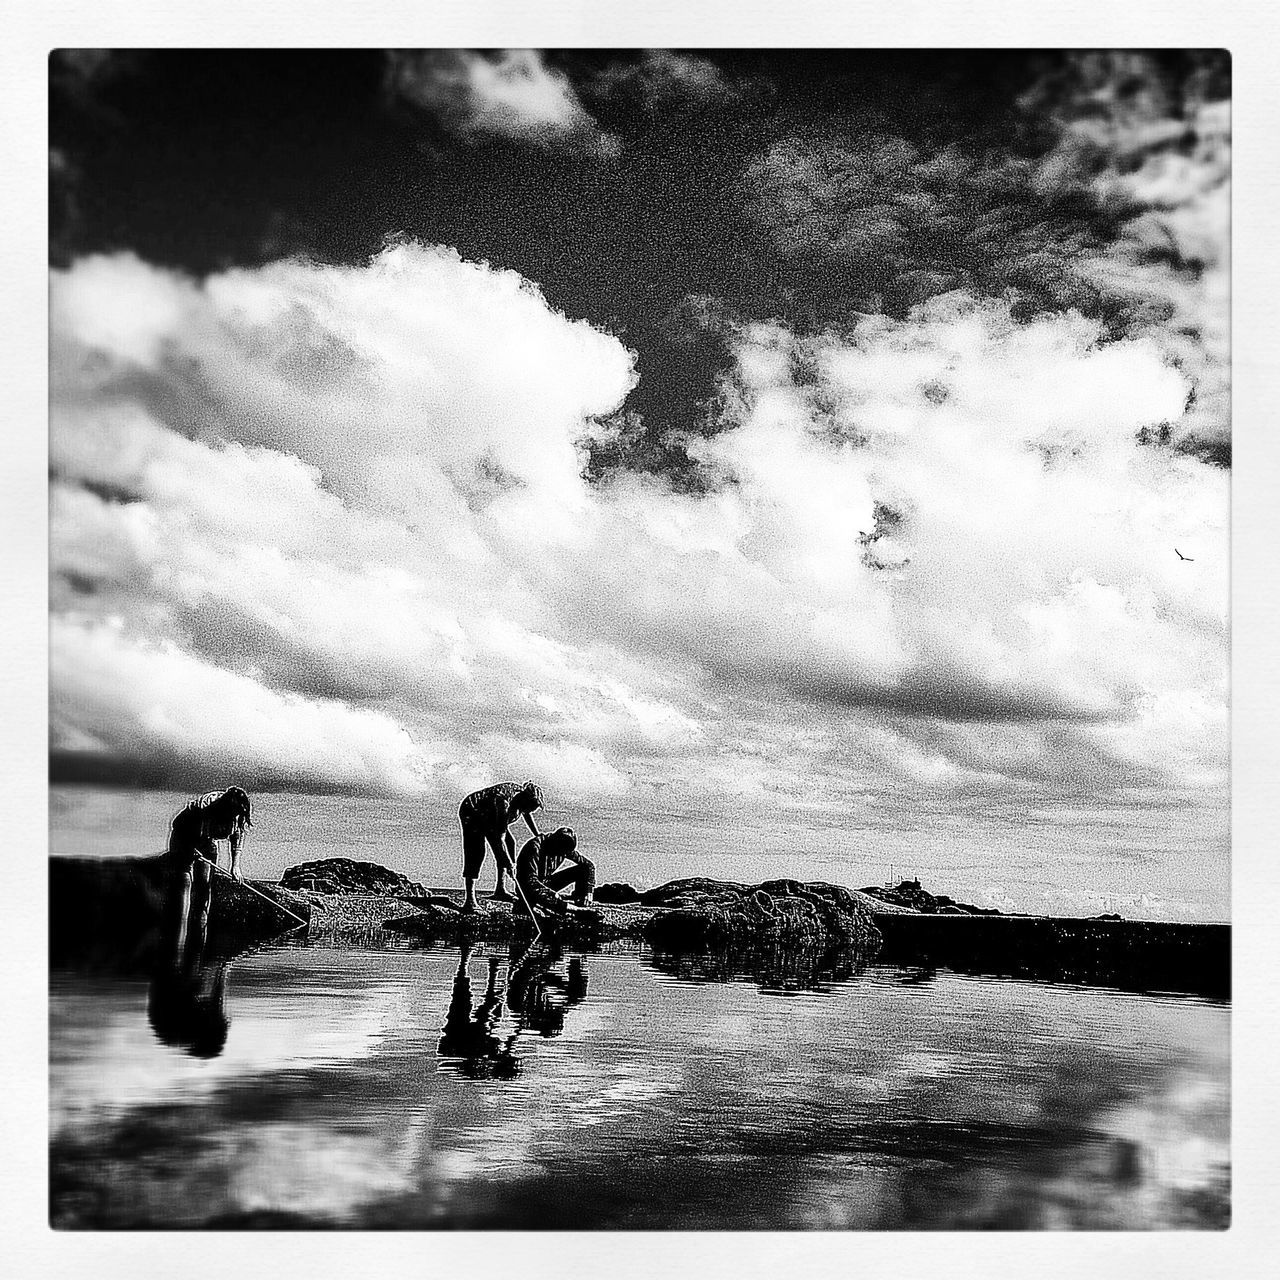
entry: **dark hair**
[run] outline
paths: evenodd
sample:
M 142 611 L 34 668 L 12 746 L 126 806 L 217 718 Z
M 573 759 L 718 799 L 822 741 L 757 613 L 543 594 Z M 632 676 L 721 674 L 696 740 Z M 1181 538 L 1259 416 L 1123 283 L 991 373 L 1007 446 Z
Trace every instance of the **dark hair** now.
M 577 844 L 576 835 L 570 827 L 562 827 L 551 833 L 546 837 L 545 846 L 549 851 L 554 852 L 559 849 L 575 850 Z
M 521 811 L 528 811 L 543 807 L 543 796 L 540 788 L 531 781 L 527 781 L 513 799 Z
M 252 826 L 251 809 L 251 802 L 249 796 L 241 787 L 228 787 L 223 794 L 222 800 L 236 812 L 237 816 L 243 818 L 245 825 Z

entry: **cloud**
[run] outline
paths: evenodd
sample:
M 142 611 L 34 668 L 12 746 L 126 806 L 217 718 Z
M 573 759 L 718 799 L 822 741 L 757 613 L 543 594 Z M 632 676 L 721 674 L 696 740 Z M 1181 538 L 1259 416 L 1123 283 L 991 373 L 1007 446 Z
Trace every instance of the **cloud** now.
M 1196 392 L 1196 402 L 1182 420 L 1176 442 L 1219 460 L 1229 456 L 1230 428 L 1229 366 L 1229 254 L 1231 140 L 1227 60 L 1210 51 L 1193 56 L 1193 71 L 1180 81 L 1172 81 L 1155 55 L 1128 52 L 1074 55 L 1058 75 L 1045 78 L 1029 92 L 1028 104 L 1048 112 L 1061 132 L 1060 140 L 1041 166 L 1041 186 L 1051 188 L 1069 174 L 1074 182 L 1087 181 L 1100 202 L 1130 210 L 1105 253 L 1078 263 L 1077 273 L 1111 296 L 1130 300 L 1134 321 L 1189 378 Z
M 867 316 L 852 332 L 802 339 L 778 325 L 745 325 L 737 337 L 738 372 L 727 404 L 732 426 L 695 449 L 732 482 L 712 498 L 686 498 L 679 515 L 643 487 L 619 485 L 618 503 L 680 557 L 670 568 L 651 552 L 646 567 L 650 598 L 662 583 L 663 645 L 681 645 L 728 680 L 779 687 L 821 704 L 886 712 L 907 735 L 964 769 L 1049 780 L 1069 776 L 1133 783 L 1148 773 L 1221 781 L 1225 758 L 1225 581 L 1217 571 L 1190 579 L 1171 548 L 1194 538 L 1218 567 L 1226 565 L 1227 476 L 1195 461 L 1149 451 L 1138 443 L 1143 425 L 1179 416 L 1186 384 L 1149 342 L 1103 343 L 1098 324 L 1073 315 L 1017 325 L 1007 305 L 951 296 L 919 309 L 903 321 Z M 684 598 L 677 585 L 695 546 L 714 589 Z M 639 637 L 648 624 L 622 603 L 617 627 Z M 884 510 L 896 512 L 892 533 L 882 532 Z
M 393 51 L 388 54 L 387 85 L 392 97 L 430 113 L 448 131 L 466 141 L 500 139 L 601 160 L 615 159 L 620 149 L 617 138 L 603 131 L 583 106 L 567 76 L 547 66 L 539 52 L 530 50 L 507 50 L 489 54 L 471 51 Z
M 50 88 L 66 95 L 80 108 L 101 109 L 95 98 L 99 90 L 117 80 L 138 73 L 146 58 L 146 54 L 137 50 L 64 48 L 51 51 L 49 60 Z
M 719 483 L 703 493 L 677 492 L 657 477 L 621 472 L 602 485 L 583 480 L 584 440 L 624 403 L 635 382 L 632 354 L 614 337 L 557 313 L 529 282 L 441 249 L 402 243 L 359 268 L 288 262 L 193 281 L 126 256 L 86 259 L 53 277 L 52 546 L 54 764 L 66 776 L 254 780 L 256 785 L 452 798 L 493 778 L 539 776 L 560 801 L 656 803 L 708 814 L 761 805 L 837 818 L 871 797 L 893 808 L 938 795 L 987 794 L 1014 816 L 1034 797 L 1136 795 L 1167 806 L 1222 785 L 1226 756 L 1226 473 L 1189 455 L 1142 444 L 1143 432 L 1184 414 L 1188 381 L 1151 339 L 1107 341 L 1101 322 L 1073 313 L 1020 321 L 1012 304 L 953 293 L 895 318 L 872 314 L 812 335 L 714 313 L 735 362 L 720 391 L 718 434 L 688 445 Z
M 391 718 L 337 702 L 306 699 L 269 689 L 250 674 L 227 671 L 185 652 L 171 642 L 155 643 L 129 636 L 115 620 L 94 624 L 57 618 L 51 633 L 51 746 L 65 769 L 82 777 L 192 785 L 211 777 L 244 779 L 252 786 L 282 786 L 319 792 L 356 790 L 377 794 L 419 794 L 431 780 L 431 754 Z
M 616 61 L 591 78 L 588 88 L 592 93 L 605 98 L 624 97 L 648 112 L 675 109 L 683 106 L 733 102 L 741 96 L 740 88 L 730 83 L 714 63 L 693 54 L 668 50 L 646 50 L 636 61 Z
M 933 147 L 890 134 L 825 128 L 804 130 L 778 138 L 744 165 L 737 187 L 744 214 L 767 236 L 797 297 L 797 307 L 831 319 L 853 310 L 884 310 L 896 315 L 929 298 L 961 288 L 994 295 L 1010 293 L 1031 310 L 1083 308 L 1097 291 L 1074 277 L 1071 265 L 1106 232 L 1102 211 L 1094 207 L 1087 188 L 1064 175 L 1052 200 L 1036 186 L 1037 168 L 1031 159 L 1001 149 L 972 152 L 955 143 Z
M 1069 54 L 1028 88 L 1018 104 L 1023 131 L 1000 143 L 950 140 L 943 145 L 829 119 L 779 136 L 747 162 L 737 181 L 742 210 L 779 255 L 785 314 L 812 327 L 844 318 L 850 308 L 902 316 L 913 306 L 957 290 L 1011 300 L 1019 317 L 1074 310 L 1103 323 L 1106 337 L 1147 338 L 1186 378 L 1192 403 L 1163 441 L 1218 463 L 1229 461 L 1228 282 L 1230 127 L 1227 66 L 1212 53 L 1190 55 L 1189 68 L 1173 69 L 1169 58 L 1143 53 Z

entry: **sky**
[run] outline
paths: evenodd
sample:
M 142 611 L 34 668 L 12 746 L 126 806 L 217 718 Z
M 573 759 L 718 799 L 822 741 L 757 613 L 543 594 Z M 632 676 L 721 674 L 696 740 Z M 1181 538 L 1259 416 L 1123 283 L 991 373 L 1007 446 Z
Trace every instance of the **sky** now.
M 1063 910 L 1106 878 L 1135 914 L 1227 914 L 1230 62 L 1212 53 L 573 52 L 59 52 L 51 60 L 50 735 L 53 782 L 199 791 L 218 785 L 416 804 L 446 816 L 465 792 L 498 779 L 538 779 L 553 810 L 599 831 L 642 820 L 646 845 L 776 860 L 824 849 L 863 884 L 896 867 L 964 863 L 968 891 L 1027 910 L 1026 882 Z

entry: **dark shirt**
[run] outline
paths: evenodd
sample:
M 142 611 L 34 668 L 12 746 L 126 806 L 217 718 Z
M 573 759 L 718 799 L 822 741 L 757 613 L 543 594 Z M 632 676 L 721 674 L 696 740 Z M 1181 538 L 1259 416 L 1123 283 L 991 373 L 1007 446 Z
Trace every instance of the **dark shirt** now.
M 210 792 L 191 802 L 174 817 L 171 828 L 173 835 L 184 841 L 227 839 L 239 833 L 242 827 L 238 811 L 220 803 L 226 792 Z
M 468 795 L 460 804 L 459 815 L 463 822 L 487 833 L 500 834 L 520 815 L 520 811 L 512 808 L 511 800 L 525 789 L 523 784 L 505 781 Z
M 522 846 L 516 861 L 516 873 L 522 882 L 532 880 L 544 881 L 565 861 L 581 864 L 588 860 L 575 848 L 566 848 L 561 844 L 558 848 L 554 844 L 551 852 L 546 851 L 546 841 L 556 833 L 548 832 L 533 837 Z

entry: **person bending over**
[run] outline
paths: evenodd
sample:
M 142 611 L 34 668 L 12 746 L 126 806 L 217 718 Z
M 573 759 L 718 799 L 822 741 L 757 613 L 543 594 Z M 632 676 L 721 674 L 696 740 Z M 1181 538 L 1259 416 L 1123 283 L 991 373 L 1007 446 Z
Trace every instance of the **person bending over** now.
M 217 840 L 229 840 L 232 876 L 240 883 L 244 878 L 240 866 L 240 852 L 246 827 L 252 826 L 250 798 L 242 788 L 232 787 L 223 791 L 207 793 L 187 805 L 172 818 L 167 851 L 174 877 L 174 910 L 177 917 L 177 948 L 180 955 L 186 940 L 188 915 L 191 908 L 193 882 L 197 888 L 195 910 L 201 946 L 208 915 L 212 871 L 218 860 Z
M 572 886 L 572 900 L 576 905 L 585 906 L 591 904 L 595 883 L 595 870 L 593 862 L 578 851 L 576 837 L 572 829 L 565 827 L 550 833 L 537 835 L 524 844 L 517 859 L 515 873 L 519 889 L 523 891 L 523 900 L 517 902 L 513 911 L 527 913 L 525 899 L 529 907 L 562 915 L 568 908 L 558 891 Z
M 486 844 L 492 849 L 497 869 L 496 885 L 493 898 L 502 901 L 513 900 L 506 888 L 505 876 L 515 863 L 515 844 L 509 830 L 511 823 L 521 816 L 535 837 L 540 834 L 531 814 L 543 804 L 542 792 L 530 780 L 522 784 L 511 782 L 499 783 L 468 795 L 460 804 L 459 815 L 463 840 L 463 872 L 465 888 L 464 911 L 473 912 L 478 910 L 473 889 L 484 860 Z

